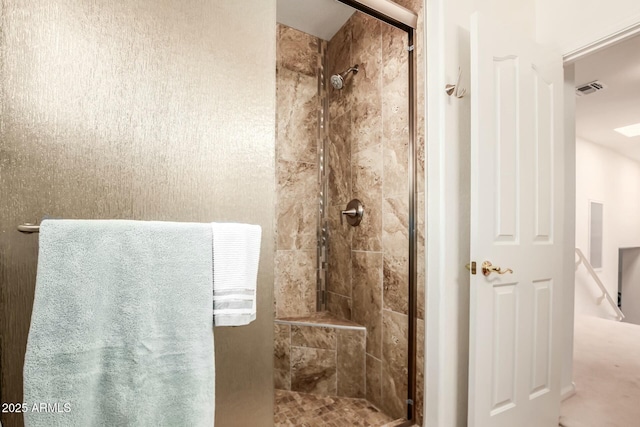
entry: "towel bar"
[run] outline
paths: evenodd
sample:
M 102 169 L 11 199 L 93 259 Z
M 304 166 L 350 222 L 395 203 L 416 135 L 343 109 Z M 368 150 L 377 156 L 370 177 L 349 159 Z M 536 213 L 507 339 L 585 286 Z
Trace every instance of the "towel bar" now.
M 25 224 L 18 225 L 17 229 L 21 232 L 30 234 L 31 233 L 39 233 L 39 225 L 37 225 L 30 223 L 23 223 Z

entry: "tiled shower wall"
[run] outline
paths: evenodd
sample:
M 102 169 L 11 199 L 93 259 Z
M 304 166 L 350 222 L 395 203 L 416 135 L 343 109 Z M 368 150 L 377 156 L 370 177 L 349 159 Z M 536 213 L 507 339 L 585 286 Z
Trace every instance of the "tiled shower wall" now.
M 276 389 L 290 390 L 321 395 L 361 398 L 365 396 L 365 329 L 361 326 L 330 320 L 297 318 L 307 322 L 287 321 L 276 321 L 274 338 L 275 358 L 274 384 Z M 322 322 L 315 324 L 316 320 Z
M 316 311 L 316 280 L 317 240 L 316 236 L 319 188 L 317 151 L 318 129 L 317 117 L 319 108 L 317 67 L 320 43 L 327 43 L 317 38 L 278 23 L 277 30 L 276 98 L 277 107 L 276 154 L 276 213 L 275 300 L 275 314 L 277 318 L 291 316 L 306 316 Z
M 343 90 L 329 90 L 329 223 L 328 310 L 338 316 L 366 326 L 366 398 L 393 417 L 404 416 L 407 393 L 408 277 L 408 197 L 409 191 L 408 168 L 408 61 L 406 33 L 358 12 L 356 12 L 327 45 L 327 74 L 340 73 L 356 63 L 360 68 L 358 74 L 349 76 Z M 424 118 L 424 77 L 419 66 L 417 139 L 418 153 L 418 262 L 418 391 L 417 401 L 418 417 L 422 419 L 422 399 L 424 351 L 424 220 Z M 340 212 L 352 198 L 359 198 L 365 206 L 365 216 L 359 227 L 340 223 Z M 422 34 L 418 33 L 416 43 L 417 63 L 423 64 Z

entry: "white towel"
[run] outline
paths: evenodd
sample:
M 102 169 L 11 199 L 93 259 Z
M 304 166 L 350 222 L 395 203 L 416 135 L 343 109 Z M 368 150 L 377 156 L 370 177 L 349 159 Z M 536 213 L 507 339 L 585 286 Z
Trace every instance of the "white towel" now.
M 214 326 L 236 326 L 245 325 L 256 319 L 256 286 L 261 238 L 261 227 L 256 225 L 233 223 L 212 223 L 213 247 L 213 308 Z

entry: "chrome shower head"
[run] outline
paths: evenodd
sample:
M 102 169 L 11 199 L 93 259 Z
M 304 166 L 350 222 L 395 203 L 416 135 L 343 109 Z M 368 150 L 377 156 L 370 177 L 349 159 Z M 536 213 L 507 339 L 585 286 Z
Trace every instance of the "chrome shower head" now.
M 338 74 L 332 75 L 330 79 L 330 82 L 333 87 L 338 90 L 343 88 L 345 79 L 347 75 L 351 72 L 353 72 L 353 74 L 357 74 L 359 67 L 357 64 L 352 67 L 351 67 L 346 71 L 342 73 Z

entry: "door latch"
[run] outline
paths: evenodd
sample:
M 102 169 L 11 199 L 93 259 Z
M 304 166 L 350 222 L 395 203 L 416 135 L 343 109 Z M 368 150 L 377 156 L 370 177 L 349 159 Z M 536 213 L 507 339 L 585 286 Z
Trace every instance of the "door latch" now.
M 475 275 L 476 273 L 476 262 L 472 262 L 465 265 L 465 268 L 470 271 L 472 275 Z

